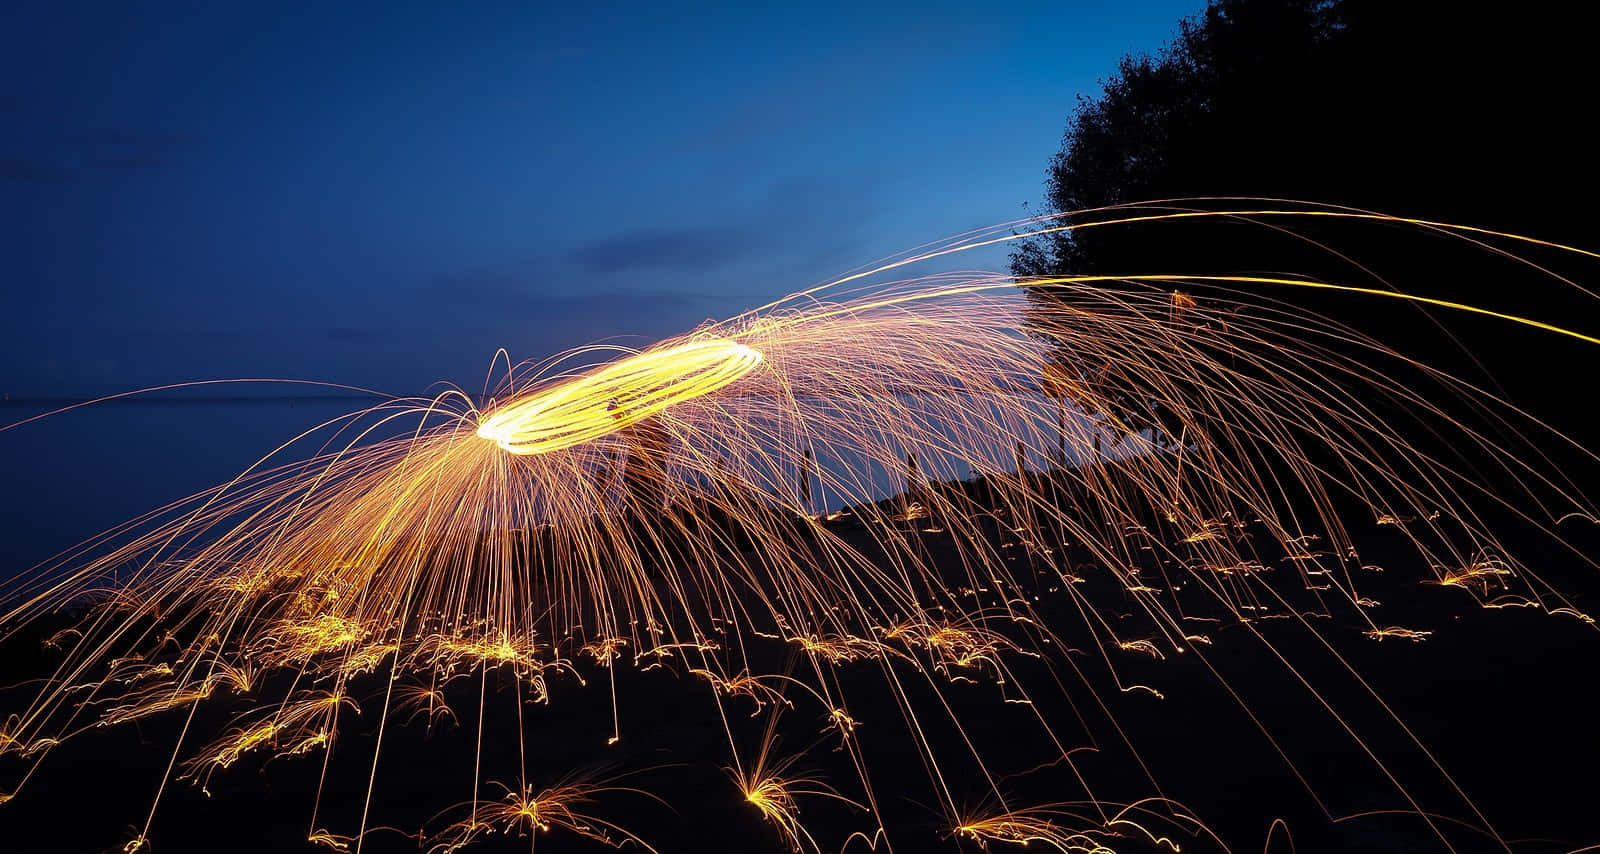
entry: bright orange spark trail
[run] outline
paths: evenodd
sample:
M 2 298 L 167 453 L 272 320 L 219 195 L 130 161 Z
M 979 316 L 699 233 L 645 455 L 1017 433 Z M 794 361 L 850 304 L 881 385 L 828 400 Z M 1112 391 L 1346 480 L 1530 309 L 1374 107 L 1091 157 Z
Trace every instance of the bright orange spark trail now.
M 602 692 L 611 709 L 595 719 L 598 755 L 648 728 L 661 699 L 640 694 L 638 671 L 685 676 L 727 742 L 726 778 L 774 834 L 773 847 L 815 852 L 894 838 L 880 794 L 914 790 L 946 818 L 951 837 L 1060 850 L 1201 850 L 1219 840 L 1164 792 L 1113 713 L 1113 702 L 1158 702 L 1183 689 L 1183 666 L 1218 679 L 1316 798 L 1315 787 L 1210 657 L 1214 644 L 1258 644 L 1370 763 L 1375 787 L 1445 840 L 1449 823 L 1396 772 L 1262 628 L 1275 620 L 1298 628 L 1343 677 L 1370 691 L 1342 651 L 1351 643 L 1433 637 L 1431 626 L 1398 623 L 1368 590 L 1379 574 L 1357 551 L 1374 526 L 1397 535 L 1412 563 L 1388 571 L 1491 608 L 1524 608 L 1594 622 L 1497 536 L 1495 518 L 1513 517 L 1590 575 L 1596 562 L 1556 532 L 1557 520 L 1600 517 L 1600 511 L 1547 450 L 1595 463 L 1595 454 L 1489 393 L 1282 298 L 1315 288 L 1380 305 L 1445 308 L 1597 344 L 1595 336 L 1536 318 L 1381 287 L 1278 276 L 1076 276 L 1024 281 L 974 273 L 877 282 L 901 266 L 1015 238 L 1009 225 L 924 250 L 604 363 L 557 371 L 589 350 L 510 370 L 481 410 L 466 393 L 386 401 L 298 437 L 325 443 L 311 459 L 286 459 L 286 444 L 234 480 L 105 533 L 11 583 L 0 599 L 0 641 L 18 639 L 70 610 L 82 617 L 43 638 L 53 659 L 0 710 L 0 802 L 32 796 L 27 784 L 50 754 L 100 728 L 162 717 L 183 726 L 127 850 L 160 838 L 162 793 L 177 779 L 211 790 L 223 776 L 276 759 L 317 762 L 326 781 L 350 753 L 368 793 L 356 820 L 318 788 L 306 830 L 307 844 L 360 852 L 377 830 L 368 820 L 384 782 L 391 730 L 459 727 L 473 734 L 472 779 L 440 781 L 440 817 L 412 832 L 429 851 L 454 851 L 496 836 L 564 835 L 611 847 L 650 845 L 618 822 L 613 801 L 637 807 L 645 776 L 546 767 L 547 746 L 591 737 L 529 722 L 576 691 Z M 1157 220 L 1338 218 L 1454 234 L 1468 250 L 1495 239 L 1587 259 L 1590 253 L 1495 232 L 1354 212 L 1256 206 L 1243 210 L 1153 214 L 1133 207 L 1023 224 L 1023 236 Z M 1121 744 L 1149 797 L 1098 796 L 1087 754 Z M 1465 825 L 1498 840 L 1492 824 L 1398 717 L 1389 717 L 1426 759 Z M 1043 748 L 1028 768 L 1001 767 L 994 745 L 1025 733 Z M 842 841 L 813 831 L 808 816 L 833 810 L 859 825 Z M 871 739 L 901 746 L 914 767 L 881 769 L 869 761 Z M 1014 782 L 1052 774 L 1052 795 L 1021 800 Z M 1080 705 L 1112 722 L 1103 733 L 1061 711 Z M 782 732 L 830 749 L 776 754 Z M 809 764 L 820 754 L 849 774 L 827 780 Z M 381 734 L 369 750 L 351 728 L 355 720 Z M 967 809 L 973 786 L 987 806 Z
M 549 389 L 521 397 L 500 408 L 481 422 L 476 435 L 496 442 L 503 450 L 520 455 L 545 453 L 600 438 L 657 415 L 675 404 L 717 391 L 753 370 L 763 360 L 760 352 L 733 341 L 696 341 L 661 350 L 649 351 L 606 366 L 593 373 Z

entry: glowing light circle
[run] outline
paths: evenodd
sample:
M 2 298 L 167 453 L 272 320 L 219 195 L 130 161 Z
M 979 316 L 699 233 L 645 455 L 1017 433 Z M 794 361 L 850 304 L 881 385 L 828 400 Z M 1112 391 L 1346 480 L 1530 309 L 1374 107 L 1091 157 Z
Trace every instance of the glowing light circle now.
M 752 347 L 726 340 L 692 342 L 664 349 L 645 352 L 606 366 L 590 374 L 514 399 L 481 421 L 476 435 L 496 442 L 503 450 L 516 455 L 531 455 L 554 451 L 596 439 L 655 415 L 678 403 L 716 391 L 745 376 L 762 362 L 764 356 Z

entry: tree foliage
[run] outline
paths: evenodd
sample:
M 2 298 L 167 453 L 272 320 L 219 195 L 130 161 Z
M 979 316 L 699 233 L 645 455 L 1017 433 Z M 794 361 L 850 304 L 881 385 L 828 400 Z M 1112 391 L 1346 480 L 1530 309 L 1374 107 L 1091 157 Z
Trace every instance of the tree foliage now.
M 1303 199 L 1449 218 L 1582 240 L 1591 229 L 1571 215 L 1588 208 L 1599 185 L 1591 154 L 1595 74 L 1590 54 L 1596 33 L 1584 4 L 1467 2 L 1446 0 L 1213 0 L 1202 13 L 1179 22 L 1175 40 L 1153 55 L 1126 55 L 1097 95 L 1079 98 L 1059 150 L 1046 169 L 1046 212 L 1066 213 L 1143 200 L 1203 196 L 1258 196 Z M 1127 262 L 1125 241 L 1081 235 L 1030 242 L 1014 253 L 1011 266 L 1018 275 L 1114 271 Z
M 1154 54 L 1125 56 L 1095 95 L 1081 98 L 1068 121 L 1062 147 L 1047 167 L 1045 213 L 1067 214 L 1149 200 L 1236 197 L 1299 199 L 1485 226 L 1593 247 L 1592 208 L 1600 183 L 1592 152 L 1594 12 L 1576 4 L 1532 0 L 1514 5 L 1467 0 L 1212 0 L 1201 13 L 1179 22 L 1174 40 Z M 1169 272 L 1216 273 L 1294 270 L 1301 275 L 1335 275 L 1330 256 L 1307 264 L 1307 247 L 1237 222 L 1188 223 L 1093 229 L 1038 237 L 1018 243 L 1010 259 L 1016 276 Z M 1494 305 L 1499 282 L 1475 269 L 1427 266 L 1394 249 L 1385 272 L 1412 270 L 1438 296 Z M 1364 259 L 1390 251 L 1381 241 L 1367 238 L 1352 250 Z M 1099 366 L 1078 365 L 1075 374 L 1087 382 Z M 1393 325 L 1409 336 L 1418 325 L 1412 317 Z M 1106 396 L 1129 397 L 1129 388 L 1105 390 Z

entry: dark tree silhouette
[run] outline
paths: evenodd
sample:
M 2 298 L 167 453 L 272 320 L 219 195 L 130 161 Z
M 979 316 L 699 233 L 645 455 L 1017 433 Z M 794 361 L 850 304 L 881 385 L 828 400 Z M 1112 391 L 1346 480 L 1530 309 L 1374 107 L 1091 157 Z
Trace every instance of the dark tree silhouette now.
M 1095 97 L 1081 97 L 1047 173 L 1045 212 L 1068 213 L 1147 200 L 1237 196 L 1301 199 L 1531 234 L 1593 249 L 1598 243 L 1592 212 L 1600 185 L 1590 124 L 1595 80 L 1593 11 L 1580 4 L 1533 1 L 1515 4 L 1440 0 L 1212 0 L 1203 12 L 1179 22 L 1175 39 L 1155 55 L 1126 55 Z M 1351 280 L 1352 267 L 1309 243 L 1242 222 L 1188 222 L 1095 229 L 1036 238 L 1019 244 L 1010 259 L 1016 275 L 1279 272 Z M 1446 336 L 1415 307 L 1383 306 L 1297 294 L 1294 298 L 1389 343 L 1403 335 L 1409 351 L 1457 372 L 1522 386 L 1523 400 L 1572 394 L 1545 364 L 1528 364 L 1527 353 L 1554 353 L 1557 360 L 1594 357 L 1562 344 L 1448 317 L 1455 337 Z M 1525 272 L 1497 266 L 1457 245 L 1432 254 L 1416 252 L 1420 238 L 1296 222 L 1296 232 L 1331 248 L 1346 250 L 1412 292 L 1549 317 L 1593 316 L 1593 301 L 1576 292 L 1510 293 L 1505 284 Z M 1152 407 L 1135 385 L 1098 388 L 1101 398 L 1123 401 L 1134 412 Z M 1063 366 L 1080 382 L 1091 381 L 1101 366 L 1074 364 L 1064 355 Z M 1036 292 L 1042 304 L 1060 297 Z
M 1435 0 L 1212 0 L 1203 13 L 1179 22 L 1176 39 L 1156 55 L 1126 55 L 1097 97 L 1081 97 L 1047 173 L 1047 212 L 1069 212 L 1142 200 L 1213 195 L 1293 198 L 1382 209 L 1592 242 L 1589 210 L 1600 184 L 1593 161 L 1594 136 L 1589 130 L 1597 77 L 1591 43 L 1596 33 L 1584 4 L 1455 2 Z M 1148 256 L 1149 243 L 1109 232 L 1028 243 L 1013 255 L 1013 271 L 1027 276 L 1053 272 L 1112 272 L 1128 266 L 1130 248 Z

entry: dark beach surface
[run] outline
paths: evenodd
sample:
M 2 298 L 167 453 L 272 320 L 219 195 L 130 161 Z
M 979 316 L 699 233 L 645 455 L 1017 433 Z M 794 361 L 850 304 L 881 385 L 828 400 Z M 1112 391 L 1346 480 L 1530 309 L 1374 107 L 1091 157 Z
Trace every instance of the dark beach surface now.
M 894 851 L 978 850 L 976 843 L 953 832 L 887 677 L 893 676 L 935 754 L 951 798 L 971 811 L 993 806 L 992 779 L 1013 807 L 1085 800 L 1079 773 L 1102 803 L 1125 803 L 1162 794 L 1192 811 L 1232 850 L 1305 851 L 1448 851 L 1390 781 L 1398 780 L 1457 852 L 1505 850 L 1477 829 L 1472 804 L 1515 851 L 1570 851 L 1600 840 L 1591 804 L 1600 745 L 1592 661 L 1599 638 L 1592 624 L 1527 608 L 1482 609 L 1464 590 L 1440 587 L 1394 528 L 1350 514 L 1362 564 L 1383 567 L 1360 578 L 1359 593 L 1382 603 L 1368 612 L 1375 624 L 1431 632 L 1424 640 L 1373 639 L 1354 608 L 1331 607 L 1282 564 L 1263 582 L 1286 600 L 1248 624 L 1207 614 L 1202 590 L 1183 594 L 1180 605 L 1210 642 L 1160 659 L 1111 647 L 1098 619 L 1124 638 L 1151 636 L 1125 586 L 1045 528 L 1028 529 L 995 509 L 984 534 L 1011 556 L 1016 577 L 1036 579 L 1037 613 L 1069 650 L 1038 659 L 1007 656 L 1012 681 L 928 679 L 911 666 L 863 660 L 826 666 L 857 726 L 848 747 L 817 701 L 792 690 L 772 758 L 799 755 L 786 776 L 819 778 L 853 800 L 865 800 L 855 764 L 864 767 Z M 483 763 L 478 779 L 516 782 L 520 764 L 536 789 L 575 771 L 617 778 L 611 785 L 641 790 L 602 792 L 585 809 L 666 852 L 783 851 L 784 839 L 743 797 L 730 776 L 730 731 L 746 764 L 758 754 L 769 712 L 744 696 L 726 699 L 727 722 L 684 660 L 649 669 L 624 656 L 614 682 L 622 740 L 613 746 L 611 691 L 603 670 L 588 666 L 585 679 L 550 674 L 548 704 L 522 697 L 519 740 L 517 681 L 503 671 L 470 674 L 446 689 L 456 720 L 385 727 L 374 773 L 386 670 L 350 683 L 362 711 L 345 713 L 324 777 L 323 753 L 277 758 L 251 754 L 205 782 L 169 781 L 157 809 L 150 842 L 157 852 L 311 850 L 312 810 L 321 792 L 315 828 L 347 833 L 359 826 L 371 781 L 370 827 L 362 851 L 427 851 L 412 832 L 439 831 L 465 814 L 440 811 L 473 797 L 474 763 Z M 177 711 L 82 733 L 52 751 L 0 816 L 7 851 L 106 851 L 119 849 L 142 826 L 188 718 Z M 929 522 L 885 519 L 904 499 L 896 498 L 825 523 L 846 542 L 870 554 L 884 524 L 897 526 L 960 586 L 965 580 L 949 535 Z M 1506 520 L 1502 541 L 1587 613 L 1600 612 L 1592 571 Z M 800 817 L 823 851 L 866 851 L 876 826 L 870 815 L 828 798 L 801 798 Z M 0 646 L 6 685 L 38 675 L 53 658 L 40 644 L 56 627 L 42 624 Z M 485 836 L 471 850 L 604 851 L 603 844 L 554 826 L 547 834 Z M 251 702 L 219 693 L 196 711 L 183 756 L 218 733 Z M 777 643 L 753 654 L 764 670 L 806 675 L 793 646 Z M 1600 529 L 1575 521 L 1560 530 L 1584 554 L 1600 549 Z M 1223 850 L 1210 837 L 1176 835 L 1163 831 L 1185 851 Z M 982 500 L 991 486 L 980 481 L 940 486 Z M 981 587 L 970 592 L 974 612 L 1004 599 Z M 1061 762 L 1040 718 L 1072 753 L 1073 766 Z M 1127 834 L 1116 850 L 1167 850 Z M 7 709 L 26 703 L 27 684 L 5 691 Z M 1060 571 L 1081 577 L 1074 597 L 1060 590 Z M 258 686 L 259 696 L 281 695 L 281 673 Z M 1078 804 L 1063 809 L 1093 820 L 1097 808 Z M 478 797 L 498 800 L 501 790 L 485 785 Z M 7 780 L 23 765 L 7 756 Z

